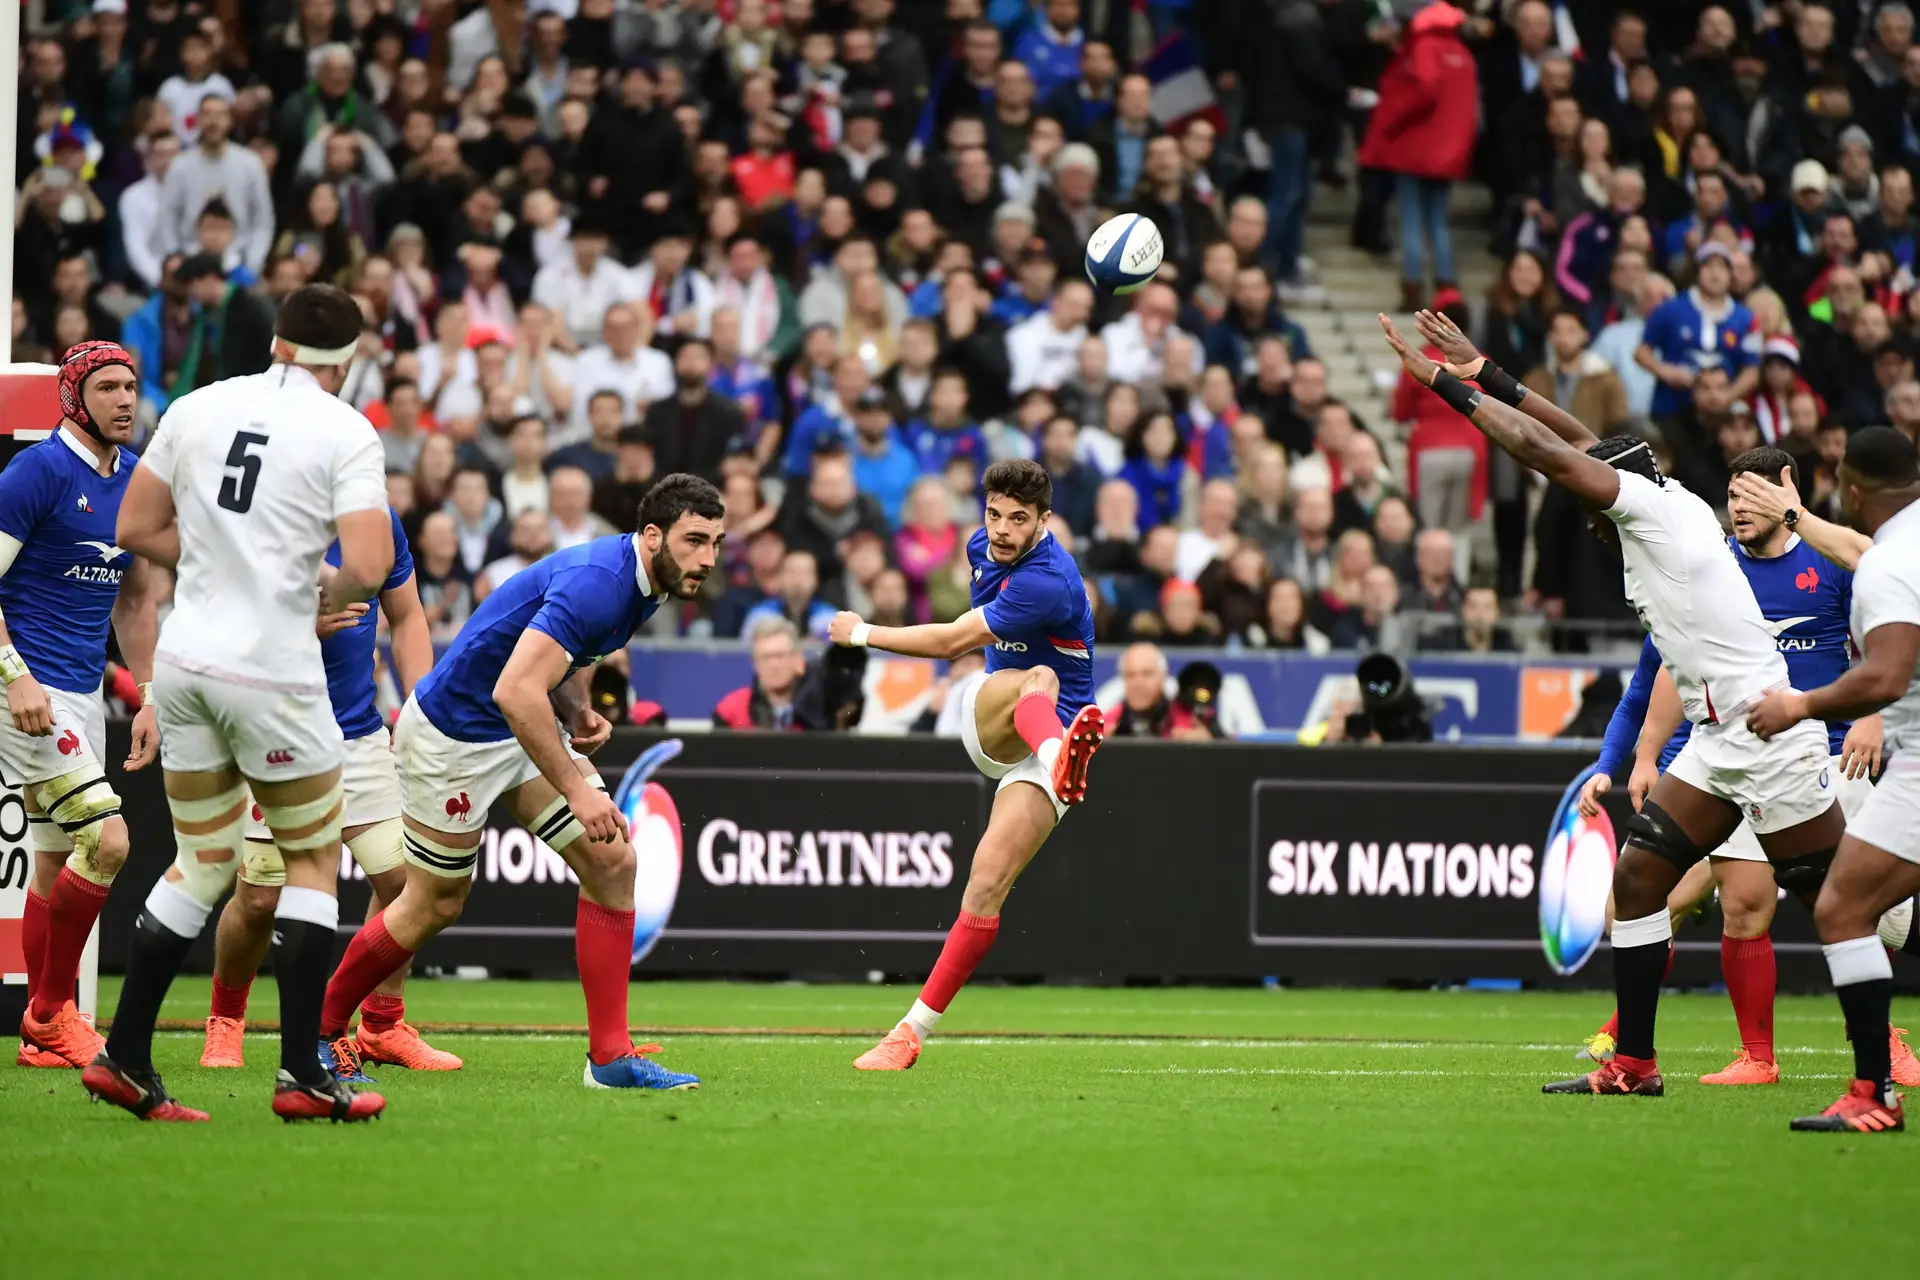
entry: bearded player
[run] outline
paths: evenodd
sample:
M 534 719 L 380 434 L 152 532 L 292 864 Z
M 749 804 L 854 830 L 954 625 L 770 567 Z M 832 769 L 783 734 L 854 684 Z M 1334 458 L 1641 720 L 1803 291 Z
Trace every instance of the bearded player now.
M 1717 517 L 1706 503 L 1660 473 L 1645 442 L 1625 435 L 1600 441 L 1570 416 L 1524 389 L 1472 349 L 1445 318 L 1422 312 L 1421 329 L 1451 361 L 1444 370 L 1407 343 L 1384 314 L 1380 325 L 1406 370 L 1517 460 L 1575 495 L 1588 509 L 1595 532 L 1621 549 L 1626 592 L 1671 674 L 1693 733 L 1633 818 L 1614 873 L 1612 946 L 1619 1029 L 1615 1058 L 1585 1076 L 1542 1086 L 1547 1093 L 1658 1096 L 1665 1091 L 1653 1048 L 1658 999 L 1673 939 L 1667 898 L 1689 868 L 1725 843 L 1745 816 L 1783 887 L 1809 901 L 1817 893 L 1845 826 L 1834 792 L 1826 729 L 1806 722 L 1765 743 L 1746 727 L 1745 712 L 1769 691 L 1789 685 L 1788 670 L 1745 577 L 1729 553 Z M 1884 1021 L 1872 1037 L 1884 1046 Z
M 24 789 L 35 859 L 21 928 L 29 997 L 17 1062 L 24 1067 L 85 1067 L 104 1042 L 73 1001 L 78 960 L 130 845 L 118 798 L 105 778 L 103 682 L 110 625 L 142 695 L 126 769 L 141 769 L 153 759 L 159 739 L 149 691 L 157 626 L 150 569 L 115 544 L 115 526 L 125 486 L 139 459 L 124 447 L 133 430 L 138 385 L 130 355 L 115 343 L 88 341 L 69 350 L 57 374 L 63 419 L 52 436 L 17 453 L 0 476 L 0 773 Z
M 1799 536 L 1797 508 L 1772 509 L 1769 494 L 1756 503 L 1743 495 L 1753 487 L 1734 483 L 1728 496 L 1733 535 L 1729 540 L 1797 688 L 1815 688 L 1831 682 L 1850 667 L 1849 619 L 1858 551 L 1834 556 Z M 1779 895 L 1772 871 L 1751 831 L 1743 823 L 1729 841 L 1691 869 L 1669 897 L 1669 911 L 1676 925 L 1718 890 L 1723 915 L 1722 972 L 1741 1037 L 1741 1049 L 1731 1065 L 1699 1078 L 1707 1085 L 1768 1085 L 1780 1080 L 1774 1042 L 1775 957 L 1769 933 Z M 1631 791 L 1636 804 L 1691 735 L 1670 677 L 1663 675 L 1657 651 L 1649 640 L 1628 689 L 1607 728 L 1597 773 L 1582 787 L 1581 812 L 1592 816 L 1635 735 L 1639 735 Z M 1827 722 L 1836 795 L 1849 818 L 1872 792 L 1871 775 L 1879 768 L 1882 734 L 1879 716 L 1835 720 Z M 1735 478 L 1759 478 L 1769 490 L 1791 485 L 1793 460 L 1778 448 L 1762 447 L 1739 456 L 1730 465 Z M 1888 1029 L 1896 1082 L 1920 1085 L 1920 1065 L 1897 1029 Z M 1603 1062 L 1612 1054 L 1617 1021 L 1611 1020 L 1588 1040 L 1582 1054 Z
M 985 526 L 968 541 L 973 609 L 951 623 L 896 627 L 873 626 L 852 613 L 840 612 L 831 623 L 830 638 L 839 645 L 871 647 L 905 656 L 949 660 L 985 647 L 988 676 L 965 690 L 959 709 L 963 742 L 976 769 L 998 783 L 988 826 L 975 851 L 959 914 L 928 981 L 906 1016 L 880 1043 L 853 1063 L 861 1070 L 906 1070 L 914 1065 L 930 1032 L 996 940 L 1002 908 L 1016 880 L 1068 809 L 1085 798 L 1088 766 L 1105 733 L 1102 713 L 1094 703 L 1092 611 L 1076 564 L 1047 528 L 1052 493 L 1049 474 L 1032 460 L 1003 460 L 985 471 Z
M 380 982 L 409 962 L 426 941 L 459 917 L 467 897 L 489 809 L 498 800 L 536 837 L 558 852 L 577 875 L 576 960 L 587 1008 L 589 1044 L 583 1080 L 588 1088 L 684 1089 L 698 1087 L 698 1077 L 670 1071 L 643 1056 L 658 1046 L 633 1046 L 627 1015 L 634 923 L 635 856 L 626 825 L 589 756 L 608 740 L 612 726 L 589 705 L 592 668 L 624 647 L 663 603 L 694 598 L 718 559 L 724 510 L 718 491 L 699 477 L 675 473 L 660 480 L 641 501 L 636 533 L 603 537 L 551 555 L 513 576 L 477 609 L 441 660 L 415 689 L 396 723 L 395 746 L 402 778 L 405 886 L 396 900 L 357 931 L 327 989 L 320 1032 L 344 1058 L 353 1052 L 345 1034 L 349 1018 Z
M 369 919 L 396 899 L 404 886 L 400 787 L 389 731 L 376 705 L 374 677 L 378 619 L 368 603 L 353 603 L 347 611 L 318 620 L 330 704 L 345 741 L 342 780 L 344 795 L 342 840 L 370 883 Z M 238 888 L 223 910 L 216 932 L 212 996 L 201 1066 L 243 1067 L 244 1016 L 251 984 L 270 947 L 275 912 L 286 869 L 258 807 L 251 807 Z M 458 1056 L 428 1045 L 405 1019 L 403 989 L 408 970 L 404 966 L 384 980 L 362 1006 L 360 1027 L 350 1043 L 361 1059 L 421 1070 L 458 1070 L 462 1064 Z M 433 664 L 433 644 L 416 585 L 412 558 L 396 512 L 391 516 L 396 558 L 377 599 L 390 627 L 393 667 L 403 695 L 409 694 Z M 329 1048 L 321 1057 L 339 1079 L 370 1083 L 351 1057 L 342 1058 Z M 326 563 L 337 569 L 341 550 L 337 540 L 327 552 Z

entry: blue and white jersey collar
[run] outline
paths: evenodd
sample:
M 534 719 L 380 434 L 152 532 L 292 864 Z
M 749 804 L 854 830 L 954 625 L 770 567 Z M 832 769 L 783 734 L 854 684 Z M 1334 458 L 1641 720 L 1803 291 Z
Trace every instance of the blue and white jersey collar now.
M 97 474 L 99 469 L 99 460 L 63 424 L 56 433 L 63 444 L 85 463 L 88 468 Z M 116 475 L 121 467 L 122 459 L 118 446 L 111 446 L 109 475 Z

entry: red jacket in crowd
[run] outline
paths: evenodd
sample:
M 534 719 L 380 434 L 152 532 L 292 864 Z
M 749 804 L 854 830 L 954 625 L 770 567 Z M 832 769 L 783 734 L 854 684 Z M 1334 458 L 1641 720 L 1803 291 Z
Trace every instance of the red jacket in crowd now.
M 1459 35 L 1467 15 L 1450 4 L 1435 3 L 1420 12 L 1411 22 L 1378 85 L 1379 98 L 1358 157 L 1362 166 L 1425 178 L 1458 181 L 1467 178 L 1477 130 L 1479 102 L 1476 64 Z

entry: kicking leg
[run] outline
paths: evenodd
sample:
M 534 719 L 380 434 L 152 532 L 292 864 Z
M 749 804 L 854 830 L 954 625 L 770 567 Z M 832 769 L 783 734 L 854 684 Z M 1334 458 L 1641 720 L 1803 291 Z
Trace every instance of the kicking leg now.
M 862 1070 L 901 1070 L 913 1065 L 924 1041 L 997 938 L 1000 912 L 1016 880 L 1049 836 L 1058 819 L 1053 797 L 1037 784 L 1003 786 L 996 795 L 988 826 L 975 852 L 958 919 L 949 932 L 940 957 L 909 1013 L 888 1037 L 854 1063 Z
M 1882 1032 L 1889 1016 L 1892 982 L 1890 959 L 1875 930 L 1886 909 L 1920 891 L 1920 866 L 1850 833 L 1842 841 L 1815 904 L 1815 922 L 1844 1014 L 1855 1060 L 1853 1082 L 1848 1093 L 1821 1115 L 1795 1119 L 1790 1126 L 1796 1130 L 1876 1132 L 1904 1127 L 1898 1098 L 1893 1092 L 1889 1044 Z
M 1715 858 L 1710 861 L 1720 886 L 1723 925 L 1721 956 L 1723 974 L 1743 1045 L 1739 1057 L 1724 1070 L 1700 1077 L 1701 1084 L 1727 1085 L 1772 1084 L 1780 1078 L 1774 1052 L 1773 1016 L 1777 966 L 1769 932 L 1779 893 L 1770 868 L 1766 863 L 1730 858 Z
M 1619 1037 L 1613 1061 L 1584 1077 L 1542 1086 L 1550 1093 L 1658 1094 L 1663 1091 L 1654 1055 L 1654 1033 L 1660 986 L 1671 956 L 1672 922 L 1667 902 L 1686 870 L 1725 840 L 1739 820 L 1737 810 L 1730 804 L 1668 773 L 1658 780 L 1642 811 L 1628 822 L 1629 835 L 1616 866 L 1613 889 L 1615 907 L 1612 940 Z

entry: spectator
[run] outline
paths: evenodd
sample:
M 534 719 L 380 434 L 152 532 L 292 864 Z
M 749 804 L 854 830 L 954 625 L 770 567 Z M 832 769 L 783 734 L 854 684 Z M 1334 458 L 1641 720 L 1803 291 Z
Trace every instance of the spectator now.
M 691 264 L 692 238 L 682 229 L 671 224 L 649 248 L 648 257 L 633 270 L 628 283 L 634 300 L 648 306 L 656 317 L 658 332 L 670 338 L 698 337 L 704 339 L 710 337 L 712 315 L 716 305 L 715 285 L 706 274 Z
M 1377 560 L 1394 570 L 1404 584 L 1414 579 L 1414 543 L 1416 527 L 1412 509 L 1403 497 L 1392 495 L 1382 499 L 1375 510 L 1372 529 Z
M 1645 326 L 1645 317 L 1661 304 L 1674 296 L 1673 285 L 1664 275 L 1646 275 L 1636 293 L 1635 314 L 1625 315 L 1609 324 L 1598 334 L 1592 345 L 1592 351 L 1611 367 L 1623 385 L 1629 411 L 1635 416 L 1650 415 L 1653 396 L 1658 384 L 1653 374 L 1638 363 L 1634 355 L 1642 344 Z
M 1419 647 L 1424 650 L 1484 655 L 1515 652 L 1517 648 L 1508 629 L 1500 624 L 1500 600 L 1492 587 L 1476 584 L 1467 589 L 1460 605 L 1458 622 L 1447 630 L 1425 634 Z
M 1352 647 L 1351 643 L 1342 646 L 1339 637 L 1344 634 L 1351 638 L 1351 631 L 1342 632 L 1339 625 L 1342 618 L 1359 608 L 1361 601 L 1361 584 L 1366 571 L 1377 563 L 1370 535 L 1363 530 L 1349 530 L 1334 539 L 1325 583 L 1309 598 L 1308 615 L 1310 623 L 1329 637 L 1337 647 Z
M 1265 553 L 1255 544 L 1239 542 L 1226 557 L 1213 560 L 1200 574 L 1196 583 L 1201 589 L 1204 610 L 1218 620 L 1222 637 L 1229 645 L 1255 643 L 1264 638 L 1262 623 L 1270 574 Z
M 603 342 L 581 351 L 574 368 L 575 430 L 586 428 L 586 407 L 594 392 L 609 388 L 620 394 L 624 419 L 637 420 L 653 402 L 665 400 L 672 395 L 677 381 L 672 360 L 650 345 L 652 334 L 651 311 L 620 302 L 607 309 L 601 327 Z
M 877 273 L 879 265 L 878 249 L 870 238 L 856 234 L 843 241 L 835 251 L 831 267 L 819 272 L 800 296 L 798 313 L 801 326 L 826 324 L 841 327 L 848 315 L 854 281 Z M 895 334 L 908 317 L 908 301 L 896 285 L 879 280 L 885 313 L 878 319 Z
M 1056 414 L 1047 420 L 1040 433 L 1037 459 L 1047 470 L 1052 482 L 1054 516 L 1072 531 L 1077 541 L 1091 537 L 1094 527 L 1096 495 L 1101 486 L 1100 473 L 1077 459 L 1078 428 L 1071 416 Z
M 785 281 L 776 279 L 768 269 L 764 248 L 752 235 L 736 235 L 728 244 L 726 255 L 727 270 L 716 282 L 716 305 L 731 310 L 739 319 L 740 337 L 738 348 L 741 357 L 772 368 L 791 354 L 801 339 L 798 312 L 792 293 Z
M 1426 294 L 1422 236 L 1430 243 L 1435 290 L 1451 288 L 1455 279 L 1451 241 L 1446 222 L 1446 204 L 1452 184 L 1466 178 L 1473 150 L 1478 83 L 1475 64 L 1460 36 L 1465 14 L 1448 4 L 1432 4 L 1420 9 L 1402 31 L 1398 46 L 1378 85 L 1379 101 L 1373 112 L 1357 158 L 1360 165 L 1396 174 L 1396 194 L 1402 210 L 1402 311 L 1415 309 Z
M 1078 279 L 1066 279 L 1057 287 L 1048 309 L 1008 329 L 1006 339 L 1007 358 L 1011 367 L 1010 390 L 1017 395 L 1035 387 L 1057 390 L 1076 371 L 1082 346 L 1088 336 L 1087 323 L 1093 308 L 1093 291 Z
M 195 306 L 184 354 L 167 391 L 170 398 L 227 377 L 263 372 L 271 362 L 273 322 L 259 301 L 226 280 L 217 257 L 201 253 L 182 261 L 175 274 Z
M 1310 0 L 1276 0 L 1274 4 L 1245 7 L 1243 24 L 1234 41 L 1233 65 L 1248 94 L 1247 117 L 1271 156 L 1266 201 L 1271 220 L 1262 254 L 1285 286 L 1300 282 L 1299 260 L 1312 178 L 1310 137 L 1332 119 L 1347 98 L 1347 87 L 1327 39 L 1319 7 Z
M 854 438 L 853 443 L 854 474 L 859 491 L 876 499 L 889 525 L 898 523 L 901 508 L 909 489 L 923 472 L 913 450 L 908 447 L 889 415 L 886 394 L 878 386 L 868 386 L 853 405 Z
M 1132 631 L 1136 637 L 1154 637 L 1164 647 L 1215 647 L 1221 642 L 1219 621 L 1205 612 L 1201 589 L 1195 584 L 1170 576 L 1161 583 L 1157 612 L 1144 611 L 1136 615 Z
M 464 625 L 472 610 L 471 577 L 459 552 L 459 541 L 454 517 L 443 510 L 430 513 L 422 520 L 414 549 L 415 581 L 434 640 L 438 643 L 449 643 Z
M 525 511 L 533 511 L 545 518 L 549 507 L 548 478 L 543 466 L 547 453 L 546 423 L 536 415 L 524 415 L 513 421 L 506 436 L 511 464 L 500 481 L 501 499 L 507 518 L 512 521 Z
M 1280 650 L 1299 650 L 1311 647 L 1312 638 L 1318 635 L 1306 621 L 1306 599 L 1299 583 L 1289 577 L 1273 577 L 1269 584 L 1265 599 L 1262 643 L 1264 647 Z M 1325 648 L 1324 636 L 1318 640 L 1320 647 Z
M 1157 411 L 1138 420 L 1128 433 L 1125 447 L 1127 460 L 1119 475 L 1135 488 L 1143 521 L 1150 526 L 1174 521 L 1180 514 L 1187 469 L 1182 443 L 1172 415 Z
M 652 435 L 645 426 L 630 425 L 619 428 L 613 471 L 594 482 L 591 506 L 595 514 L 617 532 L 636 530 L 640 504 L 658 476 L 655 446 Z
M 1399 607 L 1399 583 L 1392 571 L 1384 565 L 1372 564 L 1361 575 L 1356 606 L 1337 614 L 1328 633 L 1329 642 L 1335 649 L 1403 651 L 1407 646 L 1406 620 L 1395 615 Z
M 134 285 L 151 291 L 160 284 L 161 253 L 158 248 L 164 182 L 172 163 L 181 154 L 182 144 L 176 133 L 163 132 L 145 138 L 144 175 L 121 193 L 117 207 L 122 239 L 122 251 Z
M 866 529 L 885 535 L 889 528 L 876 500 L 858 492 L 854 479 L 851 459 L 844 447 L 837 446 L 814 456 L 812 474 L 803 482 L 797 477 L 788 484 L 779 525 L 789 547 L 812 552 L 823 583 L 836 589 L 842 570 L 837 548 L 857 530 Z
M 1053 185 L 1043 188 L 1036 199 L 1036 223 L 1038 234 L 1045 241 L 1064 282 L 1080 269 L 1084 259 L 1084 247 L 1101 220 L 1102 210 L 1095 197 L 1103 163 L 1094 149 L 1082 141 L 1064 145 L 1052 162 Z
M 1126 189 L 1128 210 L 1149 218 L 1163 231 L 1164 261 L 1172 269 L 1161 272 L 1160 279 L 1177 281 L 1184 287 L 1198 276 L 1202 251 L 1225 234 L 1212 208 L 1202 201 L 1188 176 L 1179 140 L 1163 133 L 1146 142 L 1142 172 L 1136 187 Z
M 607 210 L 638 211 L 621 217 L 621 249 L 630 259 L 655 239 L 677 205 L 686 205 L 692 176 L 683 140 L 670 114 L 655 104 L 655 68 L 643 59 L 631 59 L 623 65 L 618 83 L 618 102 L 597 109 L 581 143 L 580 170 L 586 177 L 586 194 Z
M 1578 312 L 1563 309 L 1551 318 L 1548 333 L 1548 355 L 1545 362 L 1529 371 L 1522 380 L 1527 389 L 1568 412 L 1601 439 L 1621 431 L 1630 415 L 1627 395 L 1619 377 L 1607 361 L 1587 348 L 1588 331 Z
M 1169 662 L 1159 647 L 1149 642 L 1130 643 L 1120 656 L 1119 671 L 1122 683 L 1122 702 L 1106 711 L 1109 736 L 1188 740 L 1210 740 L 1217 735 L 1198 723 L 1189 708 L 1177 706 L 1168 698 Z
M 478 605 L 514 575 L 535 563 L 553 550 L 551 531 L 545 511 L 527 507 L 512 518 L 509 528 L 509 554 L 490 561 L 474 579 L 472 589 L 474 604 Z
M 740 635 L 746 615 L 757 606 L 778 601 L 782 569 L 786 551 L 785 542 L 776 528 L 761 528 L 745 538 L 744 580 L 736 581 L 717 603 L 713 614 L 714 634 L 719 637 L 730 638 Z
M 607 312 L 615 304 L 632 300 L 636 295 L 632 277 L 608 256 L 609 238 L 602 222 L 585 216 L 572 224 L 571 256 L 540 268 L 532 285 L 532 298 L 561 320 L 565 330 L 574 344 L 589 345 L 600 332 Z
M 1199 345 L 1174 324 L 1178 311 L 1178 298 L 1170 286 L 1155 282 L 1139 290 L 1129 315 L 1104 327 L 1100 334 L 1108 352 L 1108 376 L 1117 381 L 1138 383 L 1172 376 L 1166 361 L 1176 338 L 1186 340 L 1190 356 L 1189 374 L 1197 375 L 1203 366 Z
M 331 183 L 323 180 L 312 183 L 298 202 L 294 216 L 274 244 L 273 257 L 293 257 L 308 269 L 310 281 L 344 287 L 352 280 L 366 254 L 366 246 L 345 223 L 338 194 Z M 203 220 L 209 212 L 225 208 L 224 202 L 210 203 L 202 214 Z
M 185 145 L 191 147 L 199 140 L 203 127 L 202 120 L 205 101 L 212 96 L 230 105 L 237 99 L 236 89 L 230 80 L 216 69 L 212 46 L 206 36 L 197 27 L 188 27 L 180 34 L 178 46 L 179 72 L 169 77 L 158 86 L 158 100 L 167 107 L 174 124 L 174 130 Z
M 1579 214 L 1562 230 L 1553 281 L 1562 295 L 1572 304 L 1584 307 L 1591 304 L 1608 273 L 1615 251 L 1631 242 L 1627 223 L 1641 219 L 1641 211 L 1646 199 L 1646 182 L 1640 171 L 1624 166 L 1613 169 L 1607 180 L 1607 202 L 1605 207 Z M 1643 219 L 1640 232 L 1646 232 Z
M 1217 560 L 1224 561 L 1233 554 L 1240 542 L 1234 528 L 1239 497 L 1231 481 L 1220 479 L 1208 481 L 1200 490 L 1196 525 L 1180 533 L 1175 562 L 1175 576 L 1188 581 L 1198 581 L 1206 568 Z
M 1334 529 L 1338 533 L 1350 528 L 1371 530 L 1374 515 L 1382 501 L 1389 496 L 1397 496 L 1377 439 L 1365 431 L 1353 431 L 1341 450 L 1341 468 L 1347 483 L 1335 494 L 1335 512 Z
M 1241 470 L 1240 491 L 1244 496 L 1239 507 L 1235 528 L 1240 537 L 1259 546 L 1271 559 L 1291 538 L 1292 525 L 1288 513 L 1288 473 L 1284 450 L 1264 438 L 1255 448 L 1249 461 Z
M 200 106 L 198 142 L 171 163 L 162 186 L 158 233 L 165 251 L 186 250 L 195 243 L 195 226 L 202 208 L 214 197 L 220 197 L 234 216 L 242 261 L 257 274 L 264 267 L 274 236 L 274 205 L 264 165 L 252 150 L 229 143 L 233 107 L 224 97 L 208 96 Z
M 427 434 L 422 422 L 423 403 L 417 383 L 410 379 L 396 377 L 387 382 L 385 388 L 386 423 L 380 434 L 387 467 L 411 473 L 417 464 L 423 441 Z
M 794 628 L 817 639 L 826 639 L 828 627 L 836 610 L 827 600 L 820 598 L 821 574 L 815 557 L 803 549 L 790 549 L 783 556 L 775 597 L 749 608 L 743 623 L 743 631 L 752 637 L 759 621 L 768 618 L 784 621 Z
M 1457 560 L 1454 536 L 1445 529 L 1429 529 L 1418 534 L 1415 541 L 1414 564 L 1415 576 L 1401 605 L 1402 610 L 1408 612 L 1453 615 L 1459 611 L 1463 598 L 1463 591 L 1456 577 Z
M 579 468 L 562 466 L 554 469 L 548 477 L 549 495 L 549 522 L 555 550 L 565 550 L 617 531 L 591 509 L 593 485 L 587 473 Z
M 893 539 L 894 555 L 908 583 L 916 616 L 922 621 L 933 620 L 931 591 L 936 574 L 962 556 L 966 539 L 952 516 L 944 484 L 936 477 L 927 476 L 914 484 L 902 508 L 902 526 Z
M 1318 593 L 1332 578 L 1333 542 L 1331 531 L 1334 511 L 1331 491 L 1322 486 L 1297 490 L 1294 505 L 1294 522 L 1292 535 L 1271 558 L 1274 573 L 1293 579 L 1306 590 Z
M 747 436 L 747 422 L 737 405 L 712 393 L 713 354 L 706 340 L 692 336 L 682 341 L 671 362 L 676 387 L 671 398 L 660 397 L 647 409 L 644 423 L 658 456 L 660 470 L 665 474 L 689 472 L 717 481 L 721 460 Z
M 446 508 L 454 519 L 459 556 L 466 578 L 470 581 L 484 568 L 493 533 L 505 517 L 504 506 L 491 492 L 487 472 L 479 465 L 461 464 L 454 469 L 447 491 Z
M 1747 402 L 1736 399 L 1718 424 L 1712 449 L 1699 451 L 1692 461 L 1682 465 L 1680 476 L 1685 486 L 1710 505 L 1724 514 L 1735 459 L 1761 445 L 1760 435 Z
M 854 433 L 852 410 L 871 384 L 866 362 L 859 355 L 842 355 L 835 358 L 832 367 L 832 395 L 826 403 L 817 403 L 799 415 L 788 435 L 784 452 L 784 470 L 789 477 L 803 477 L 809 472 L 812 457 L 823 448 L 844 447 L 851 443 Z
M 1234 273 L 1230 308 L 1206 334 L 1205 359 L 1210 364 L 1223 365 L 1236 382 L 1258 377 L 1260 366 L 1259 353 L 1262 339 L 1273 335 L 1285 341 L 1288 356 L 1298 361 L 1312 355 L 1303 331 L 1285 317 L 1265 271 L 1257 267 L 1240 267 Z
M 805 727 L 795 721 L 795 697 L 807 665 L 794 624 L 775 612 L 755 616 L 749 629 L 754 676 L 751 684 L 728 694 L 716 705 L 712 718 L 715 729 L 758 729 L 793 730 Z
M 563 465 L 579 467 L 597 482 L 612 474 L 617 456 L 617 439 L 622 426 L 625 407 L 623 396 L 617 390 L 606 388 L 592 393 L 587 399 L 588 438 L 555 450 L 546 461 L 547 470 Z
M 969 394 L 966 379 L 958 370 L 943 368 L 935 373 L 927 398 L 925 416 L 908 423 L 902 434 L 919 473 L 939 473 L 955 457 L 968 459 L 983 473 L 988 460 L 988 445 L 984 432 L 968 415 Z M 863 400 L 880 392 L 877 387 L 863 393 Z
M 1696 285 L 1686 293 L 1661 304 L 1649 317 L 1636 361 L 1658 379 L 1651 405 L 1655 423 L 1671 423 L 1689 407 L 1695 373 L 1708 368 L 1725 368 L 1731 378 L 1734 396 L 1748 395 L 1757 383 L 1757 361 L 1743 341 L 1753 327 L 1752 313 L 1731 295 L 1731 255 L 1723 245 L 1709 241 L 1696 254 Z

